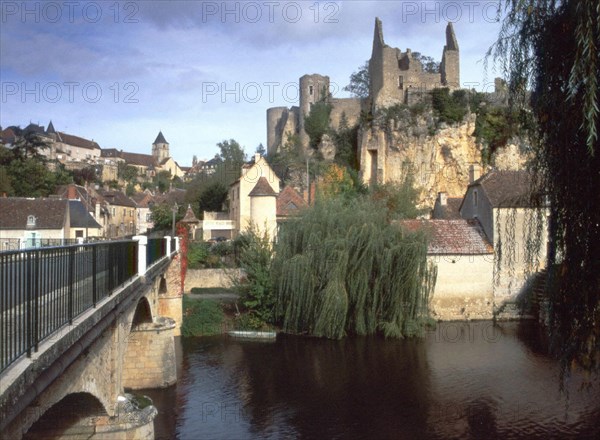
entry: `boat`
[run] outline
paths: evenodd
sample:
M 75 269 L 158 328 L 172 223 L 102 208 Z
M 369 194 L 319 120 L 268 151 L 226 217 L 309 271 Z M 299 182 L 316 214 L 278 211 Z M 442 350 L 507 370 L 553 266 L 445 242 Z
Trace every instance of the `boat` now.
M 228 331 L 229 336 L 237 338 L 254 339 L 265 339 L 272 340 L 276 339 L 277 333 L 274 331 L 238 331 Z

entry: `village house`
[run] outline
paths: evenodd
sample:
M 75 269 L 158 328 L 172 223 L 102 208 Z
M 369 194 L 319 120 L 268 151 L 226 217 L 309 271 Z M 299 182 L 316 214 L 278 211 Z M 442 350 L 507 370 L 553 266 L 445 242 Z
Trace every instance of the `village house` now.
M 136 235 L 144 234 L 154 227 L 151 215 L 151 208 L 155 202 L 155 196 L 150 190 L 144 190 L 146 191 L 134 194 L 131 198 L 136 204 L 136 215 L 137 219 L 136 226 Z
M 492 170 L 483 176 L 479 176 L 478 167 L 472 166 L 470 172 L 470 181 L 463 199 L 450 198 L 443 192 L 439 193 L 432 214 L 433 219 L 427 222 L 407 221 L 402 224 L 412 230 L 424 229 L 429 239 L 428 258 L 438 265 L 438 277 L 432 302 L 433 313 L 446 319 L 456 319 L 491 318 L 495 312 L 500 317 L 515 317 L 520 313 L 516 306 L 536 272 L 543 269 L 546 253 L 547 233 L 545 220 L 547 213 L 540 211 L 533 206 L 531 196 L 531 176 L 526 170 L 508 171 Z M 535 215 L 542 215 L 542 227 L 538 238 L 543 245 L 537 253 L 528 253 L 527 244 L 537 235 L 529 226 Z M 460 247 L 460 252 L 450 252 L 448 242 L 453 243 L 455 248 Z
M 497 307 L 514 302 L 522 292 L 532 274 L 542 269 L 546 258 L 547 229 L 546 212 L 541 212 L 533 207 L 531 196 L 531 174 L 525 170 L 511 171 L 493 170 L 485 175 L 472 181 L 469 185 L 460 207 L 461 218 L 479 220 L 488 239 L 495 249 L 494 280 L 494 296 Z M 537 253 L 529 255 L 527 246 L 536 236 L 536 232 L 530 229 L 531 222 L 535 215 L 542 215 L 542 227 L 539 238 L 542 245 Z
M 401 227 L 411 232 L 422 231 L 427 235 L 428 242 L 427 261 L 438 268 L 436 282 L 430 302 L 430 310 L 434 318 L 445 320 L 486 319 L 492 318 L 493 302 L 493 248 L 484 233 L 480 223 L 476 220 L 455 219 L 447 220 L 404 220 L 399 222 Z
M 0 197 L 0 250 L 9 250 L 45 246 L 57 246 L 65 244 L 71 236 L 70 211 L 69 201 L 64 199 L 37 198 Z
M 104 232 L 104 237 L 112 239 L 117 238 L 122 238 L 135 235 L 137 219 L 136 206 L 135 202 L 120 191 L 108 190 L 98 190 L 97 193 L 101 198 L 103 215 L 101 215 L 101 222 Z
M 281 190 L 280 179 L 267 162 L 260 154 L 255 154 L 252 161 L 242 166 L 241 177 L 230 185 L 228 197 L 229 212 L 203 212 L 203 220 L 199 226 L 202 230 L 202 239 L 207 240 L 222 237 L 228 239 L 233 238 L 252 227 L 260 234 L 267 233 L 272 241 L 276 239 L 279 224 L 292 216 L 297 215 L 300 209 L 308 205 L 296 190 L 289 186 Z

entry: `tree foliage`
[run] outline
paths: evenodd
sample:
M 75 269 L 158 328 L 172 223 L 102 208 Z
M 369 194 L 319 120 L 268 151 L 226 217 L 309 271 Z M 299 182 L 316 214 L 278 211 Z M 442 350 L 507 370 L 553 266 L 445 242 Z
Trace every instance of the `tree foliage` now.
M 329 119 L 332 108 L 330 104 L 323 100 L 322 100 L 313 104 L 309 114 L 305 116 L 304 123 L 304 128 L 310 139 L 309 144 L 311 148 L 316 149 L 320 143 L 324 134 L 329 130 Z
M 350 81 L 348 85 L 343 88 L 344 91 L 348 91 L 354 96 L 360 98 L 366 98 L 369 96 L 370 88 L 369 61 L 367 61 L 359 67 L 358 71 L 352 73 L 350 77 Z
M 281 322 L 285 331 L 338 339 L 347 334 L 365 335 L 380 332 L 389 337 L 400 337 L 418 334 L 428 315 L 428 298 L 435 279 L 435 270 L 429 267 L 426 258 L 426 245 L 424 236 L 404 233 L 401 229 L 388 223 L 384 207 L 368 198 L 362 197 L 351 200 L 336 198 L 325 199 L 303 212 L 299 218 L 286 223 L 280 230 L 272 266 L 276 316 Z
M 440 73 L 440 62 L 437 62 L 433 57 L 421 54 L 420 52 L 413 52 L 413 58 L 414 58 L 421 62 L 422 66 L 424 72 L 431 73 L 435 74 Z
M 468 102 L 466 90 L 456 90 L 451 93 L 448 88 L 438 88 L 440 89 L 435 89 L 431 92 L 432 98 L 432 105 L 435 113 L 438 117 L 440 122 L 451 123 L 457 123 L 462 122 L 468 110 Z
M 198 201 L 199 211 L 202 212 L 207 211 L 212 212 L 217 211 L 221 211 L 228 194 L 228 191 L 224 184 L 218 181 L 214 181 L 207 186 L 201 193 Z
M 73 182 L 72 174 L 64 169 L 62 165 L 58 163 L 52 164 L 55 170 L 50 170 L 45 157 L 39 151 L 48 148 L 48 144 L 42 137 L 32 132 L 19 137 L 11 149 L 0 145 L 0 191 L 5 192 L 8 196 L 27 197 L 46 197 L 55 192 L 57 186 Z
M 532 146 L 535 192 L 547 195 L 550 206 L 549 228 L 550 244 L 548 254 L 550 297 L 550 331 L 555 351 L 563 360 L 563 372 L 576 363 L 587 370 L 598 371 L 600 364 L 600 200 L 597 193 L 600 186 L 600 144 L 598 138 L 600 90 L 600 3 L 593 1 L 563 0 L 505 0 L 506 14 L 498 40 L 488 53 L 506 70 L 512 102 L 520 110 L 530 102 L 535 122 Z M 532 226 L 539 232 L 541 222 L 538 216 Z

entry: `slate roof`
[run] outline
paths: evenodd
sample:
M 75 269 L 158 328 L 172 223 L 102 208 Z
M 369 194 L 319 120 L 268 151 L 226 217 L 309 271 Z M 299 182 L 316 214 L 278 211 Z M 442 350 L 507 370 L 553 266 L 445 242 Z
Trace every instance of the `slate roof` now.
M 137 206 L 133 200 L 132 200 L 123 193 L 119 191 L 113 191 L 99 190 L 98 192 L 105 200 L 105 201 L 111 205 L 118 206 L 123 206 L 136 208 Z
M 102 227 L 89 213 L 85 208 L 82 202 L 78 200 L 69 200 L 70 214 L 70 226 L 78 228 L 94 228 L 101 229 Z
M 136 202 L 137 207 L 142 208 L 148 208 L 150 207 L 150 203 L 153 202 L 154 198 L 153 194 L 146 192 L 135 193 L 131 198 Z
M 524 170 L 510 171 L 505 171 L 493 170 L 470 184 L 468 188 L 475 187 L 481 187 L 491 204 L 495 208 L 508 208 L 531 207 L 531 183 L 532 177 L 530 173 Z
M 156 165 L 156 160 L 154 156 L 140 153 L 135 153 L 121 152 L 119 156 L 124 159 L 127 164 L 142 166 L 148 167 L 148 168 L 152 167 Z
M 439 204 L 437 200 L 434 211 L 434 219 L 444 219 L 448 220 L 453 219 L 461 219 L 460 210 L 463 198 L 447 198 L 447 202 L 445 206 Z
M 277 193 L 273 189 L 265 177 L 260 177 L 258 181 L 254 187 L 249 194 L 250 197 L 273 196 L 277 196 Z
M 48 199 L 42 198 L 38 199 L 28 198 L 0 198 L 0 229 L 12 229 L 23 230 L 27 228 L 27 219 L 29 215 L 33 215 L 36 219 L 36 225 L 30 229 L 62 229 L 65 225 L 66 218 L 68 207 L 68 201 L 63 199 Z
M 57 136 L 57 140 L 63 143 L 81 148 L 89 149 L 92 150 L 96 149 L 100 150 L 100 146 L 95 142 L 87 139 L 72 135 L 62 132 L 56 132 Z
M 284 217 L 296 215 L 301 208 L 307 207 L 307 204 L 300 194 L 291 186 L 287 186 L 279 193 L 277 200 L 277 216 L 281 216 Z
M 162 143 L 167 144 L 169 144 L 168 143 L 164 137 L 164 136 L 162 133 L 162 131 L 159 131 L 159 135 L 158 133 L 156 140 L 155 139 L 154 144 Z
M 433 255 L 472 255 L 493 254 L 493 248 L 488 241 L 478 220 L 477 219 L 469 220 L 403 220 L 399 221 L 399 225 L 403 228 L 411 232 L 424 231 L 428 238 L 428 254 Z

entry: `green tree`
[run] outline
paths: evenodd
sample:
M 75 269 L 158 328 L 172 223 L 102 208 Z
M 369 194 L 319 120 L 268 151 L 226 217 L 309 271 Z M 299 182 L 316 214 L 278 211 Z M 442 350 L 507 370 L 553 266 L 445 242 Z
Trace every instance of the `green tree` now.
M 118 162 L 118 177 L 124 180 L 129 183 L 136 181 L 138 176 L 138 169 L 135 167 L 127 164 L 123 162 Z
M 421 54 L 420 52 L 413 52 L 413 58 L 414 58 L 421 62 L 424 72 L 436 74 L 440 72 L 440 62 L 435 61 L 433 57 Z
M 228 191 L 224 184 L 218 181 L 214 181 L 207 186 L 202 192 L 199 197 L 198 204 L 200 212 L 209 211 L 221 211 L 228 194 Z
M 564 373 L 575 364 L 598 373 L 600 366 L 600 213 L 600 162 L 598 128 L 600 124 L 600 56 L 600 7 L 597 1 L 569 0 L 505 0 L 506 14 L 497 43 L 487 52 L 505 68 L 512 102 L 524 117 L 532 113 L 534 120 L 532 146 L 535 193 L 547 196 L 534 200 L 549 202 L 549 228 L 550 243 L 547 260 L 549 269 L 550 331 L 554 351 L 562 358 Z M 540 239 L 544 213 L 540 210 L 532 229 L 532 245 L 543 246 Z M 526 111 L 530 103 L 532 112 Z
M 311 148 L 316 149 L 320 143 L 323 136 L 329 129 L 329 119 L 332 108 L 331 105 L 322 100 L 313 104 L 309 114 L 305 115 L 304 124 L 304 128 L 310 139 L 309 143 Z
M 360 98 L 366 98 L 369 96 L 370 88 L 369 61 L 367 61 L 359 67 L 358 71 L 352 73 L 350 77 L 350 83 L 342 89 L 345 91 L 349 91 L 353 96 Z
M 154 205 L 150 207 L 151 213 L 151 218 L 154 224 L 153 230 L 172 230 L 173 212 L 173 207 L 166 203 L 160 203 Z M 182 205 L 178 207 L 175 218 L 176 223 L 180 221 L 185 215 L 186 207 Z
M 219 157 L 221 159 L 222 163 L 218 165 L 215 174 L 220 181 L 227 186 L 239 178 L 241 174 L 242 165 L 246 162 L 246 154 L 238 142 L 233 139 L 225 140 L 217 144 L 220 150 Z

